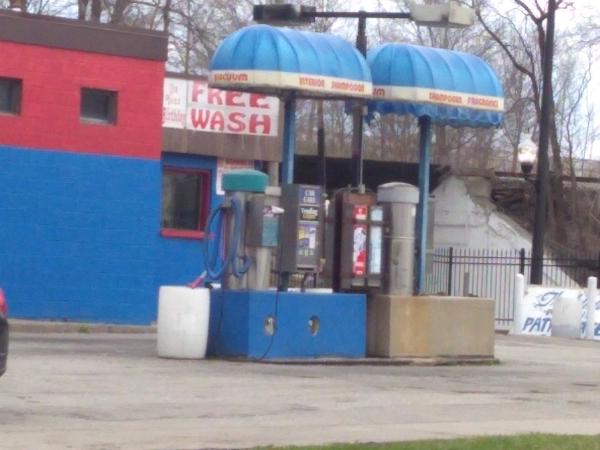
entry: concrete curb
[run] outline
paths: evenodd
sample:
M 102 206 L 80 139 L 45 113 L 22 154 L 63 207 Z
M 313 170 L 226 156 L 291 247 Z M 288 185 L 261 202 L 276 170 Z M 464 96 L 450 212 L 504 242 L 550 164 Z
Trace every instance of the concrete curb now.
M 326 366 L 448 366 L 471 365 L 487 366 L 500 364 L 499 359 L 492 357 L 448 357 L 420 358 L 416 357 L 388 358 L 370 357 L 357 359 L 331 358 L 297 359 L 261 359 L 219 358 L 209 356 L 207 360 L 216 360 L 240 363 L 257 363 L 275 365 L 296 365 L 309 366 L 313 365 Z M 101 334 L 156 334 L 156 325 L 144 326 L 104 324 L 77 322 L 40 321 L 16 319 L 10 319 L 10 331 L 17 333 L 37 333 L 42 334 L 46 333 Z
M 120 325 L 112 324 L 73 322 L 42 321 L 15 319 L 9 319 L 10 332 L 37 333 L 79 333 L 83 334 L 108 333 L 143 334 L 156 333 L 156 325 L 148 326 Z
M 275 365 L 295 365 L 308 366 L 312 365 L 329 366 L 418 366 L 422 367 L 433 366 L 457 366 L 470 365 L 481 366 L 500 365 L 500 360 L 493 357 L 457 357 L 411 358 L 409 357 L 397 358 L 370 357 L 357 359 L 329 358 L 301 359 L 255 359 L 221 358 L 210 357 L 207 359 L 223 360 L 241 363 L 257 363 Z

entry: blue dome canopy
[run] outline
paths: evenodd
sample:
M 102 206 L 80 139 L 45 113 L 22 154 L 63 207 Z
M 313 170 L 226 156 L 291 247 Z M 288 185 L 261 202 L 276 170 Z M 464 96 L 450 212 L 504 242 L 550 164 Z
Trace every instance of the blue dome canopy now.
M 333 35 L 274 27 L 266 25 L 253 25 L 241 29 L 225 38 L 215 52 L 210 63 L 209 83 L 212 87 L 279 94 L 288 91 L 294 91 L 303 97 L 370 97 L 372 93 L 371 73 L 365 59 L 350 43 Z
M 487 63 L 477 56 L 461 52 L 406 44 L 385 44 L 369 51 L 367 57 L 373 80 L 373 95 L 376 100 L 369 103 L 370 114 L 377 112 L 381 114 L 394 113 L 401 115 L 410 114 L 418 117 L 429 116 L 434 123 L 453 126 L 490 127 L 500 125 L 503 117 L 504 103 L 502 87 L 496 74 Z

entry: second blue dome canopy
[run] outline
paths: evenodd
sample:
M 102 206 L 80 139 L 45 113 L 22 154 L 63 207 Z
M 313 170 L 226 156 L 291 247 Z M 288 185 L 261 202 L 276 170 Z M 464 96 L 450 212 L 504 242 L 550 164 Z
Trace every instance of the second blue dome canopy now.
M 497 75 L 485 61 L 474 55 L 456 51 L 406 44 L 391 43 L 380 46 L 369 51 L 367 57 L 373 80 L 373 94 L 376 101 L 370 102 L 369 112 L 405 114 L 411 114 L 418 117 L 429 116 L 434 123 L 456 126 L 489 127 L 500 125 L 503 117 L 504 103 L 502 87 Z

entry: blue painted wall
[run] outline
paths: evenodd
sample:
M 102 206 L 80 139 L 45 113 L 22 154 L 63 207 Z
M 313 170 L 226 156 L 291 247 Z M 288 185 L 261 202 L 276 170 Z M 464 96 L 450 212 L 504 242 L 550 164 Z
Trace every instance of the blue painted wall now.
M 160 203 L 160 161 L 24 149 L 0 146 L 0 285 L 5 289 L 12 317 L 99 321 L 118 323 L 149 323 L 156 315 L 156 277 Z
M 158 286 L 186 284 L 195 279 L 204 269 L 201 246 L 203 240 L 160 237 L 161 165 L 206 169 L 211 172 L 211 207 L 220 200 L 215 188 L 216 157 L 164 153 L 161 161 L 109 156 L 91 155 L 0 146 L 0 285 L 6 292 L 12 317 L 19 318 L 140 324 L 148 324 L 156 320 Z
M 202 240 L 194 239 L 163 237 L 160 243 L 157 277 L 158 285 L 180 284 L 186 284 L 192 281 L 200 275 L 204 269 L 202 253 Z M 211 206 L 220 201 L 220 196 L 216 195 L 215 180 L 216 167 L 217 163 L 216 158 L 193 155 L 187 155 L 171 153 L 163 153 L 162 160 L 162 165 L 186 168 L 205 169 L 210 171 L 212 176 L 211 183 Z

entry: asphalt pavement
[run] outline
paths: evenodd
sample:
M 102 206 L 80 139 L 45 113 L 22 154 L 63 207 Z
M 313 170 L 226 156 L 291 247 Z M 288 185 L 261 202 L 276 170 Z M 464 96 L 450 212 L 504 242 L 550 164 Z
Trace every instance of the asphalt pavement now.
M 76 449 L 80 450 L 241 448 L 259 445 L 315 444 L 333 442 L 379 442 L 428 438 L 449 438 L 474 435 L 537 432 L 600 434 L 600 343 L 564 339 L 497 336 L 496 355 L 502 363 L 491 366 L 447 366 L 435 367 L 395 366 L 279 365 L 211 360 L 191 361 L 158 359 L 155 355 L 155 334 L 106 334 L 12 333 L 8 371 L 0 380 L 0 449 Z

